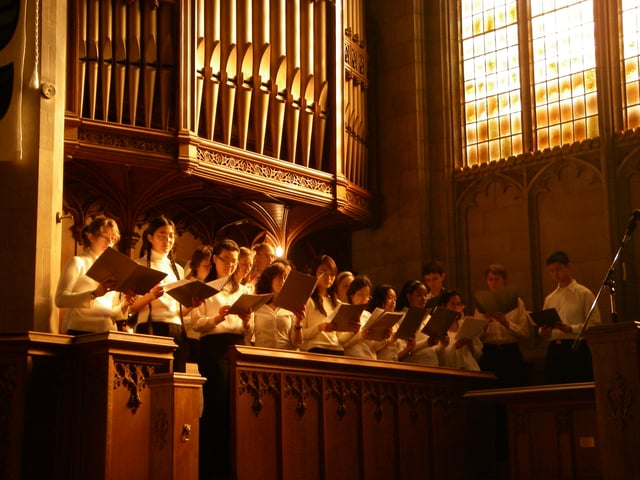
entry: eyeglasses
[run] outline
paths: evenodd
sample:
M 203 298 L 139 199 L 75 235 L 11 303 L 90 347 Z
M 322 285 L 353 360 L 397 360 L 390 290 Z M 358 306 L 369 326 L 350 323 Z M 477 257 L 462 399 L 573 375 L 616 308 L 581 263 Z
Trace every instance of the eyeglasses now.
M 110 244 L 115 244 L 117 241 L 117 237 L 113 236 L 105 235 L 106 234 L 104 234 L 98 235 L 98 238 L 102 238 L 107 240 Z
M 216 255 L 214 255 L 216 258 L 220 260 L 227 265 L 234 267 L 238 265 L 238 261 L 236 260 L 232 260 Z
M 175 238 L 175 234 L 154 234 L 156 237 L 162 241 L 167 241 L 176 239 Z

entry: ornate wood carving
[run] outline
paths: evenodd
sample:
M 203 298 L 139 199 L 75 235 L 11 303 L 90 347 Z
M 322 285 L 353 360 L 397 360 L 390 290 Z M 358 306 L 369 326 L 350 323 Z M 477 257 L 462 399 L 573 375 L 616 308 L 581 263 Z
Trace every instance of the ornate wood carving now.
M 341 421 L 347 413 L 347 407 L 346 405 L 348 401 L 357 401 L 361 395 L 361 387 L 359 382 L 354 380 L 348 380 L 325 378 L 324 395 L 325 399 L 333 398 L 337 403 L 336 414 Z
M 284 374 L 284 393 L 285 397 L 293 397 L 297 399 L 297 402 L 295 410 L 299 418 L 303 417 L 307 409 L 307 400 L 311 398 L 318 399 L 321 397 L 321 379 L 318 377 L 294 375 L 290 375 Z
M 113 381 L 113 389 L 123 387 L 129 390 L 130 395 L 126 406 L 131 409 L 134 415 L 141 405 L 140 394 L 147 386 L 147 378 L 154 373 L 154 366 L 134 364 L 116 362 Z
M 386 403 L 392 405 L 396 404 L 397 398 L 397 391 L 394 385 L 388 383 L 370 382 L 365 382 L 363 385 L 363 402 L 371 402 L 375 405 L 374 412 L 375 419 L 379 423 L 383 417 L 384 411 L 383 405 Z
M 127 133 L 118 133 L 114 130 L 106 131 L 102 131 L 96 128 L 91 128 L 87 126 L 83 126 L 78 129 L 78 140 L 83 143 L 93 146 L 104 147 L 121 150 L 120 155 L 122 155 L 122 150 L 136 153 L 153 154 L 157 154 L 169 157 L 172 159 L 177 158 L 178 148 L 174 138 L 168 136 L 164 137 L 158 136 L 152 137 L 148 135 L 144 135 L 134 130 L 128 130 Z
M 262 396 L 270 394 L 276 397 L 280 395 L 280 379 L 279 375 L 273 373 L 269 373 L 245 371 L 239 371 L 239 391 L 240 395 L 247 393 L 253 397 L 252 408 L 255 415 L 258 416 L 262 410 L 263 406 Z
M 168 437 L 170 429 L 168 413 L 162 408 L 154 417 L 152 427 L 152 442 L 153 448 L 159 451 L 162 451 L 168 443 Z
M 618 372 L 610 381 L 607 391 L 607 397 L 609 405 L 610 415 L 611 420 L 617 423 L 619 431 L 624 431 L 632 418 L 631 413 L 631 408 L 634 401 L 633 391 L 629 384 L 628 380 Z
M 327 195 L 331 195 L 333 191 L 331 182 L 322 180 L 291 171 L 291 170 L 264 163 L 256 163 L 240 157 L 230 155 L 217 151 L 199 148 L 197 152 L 197 160 L 203 162 L 219 167 L 223 167 L 232 171 L 243 173 L 261 178 L 275 181 L 300 188 L 309 189 Z
M 433 407 L 442 411 L 442 418 L 446 424 L 449 420 L 461 406 L 460 393 L 449 390 L 439 389 L 434 395 L 432 401 Z
M 414 424 L 418 419 L 419 413 L 419 405 L 422 404 L 427 405 L 431 400 L 431 393 L 427 389 L 414 386 L 415 385 L 403 385 L 400 386 L 399 393 L 399 404 L 408 404 L 410 411 L 410 419 Z

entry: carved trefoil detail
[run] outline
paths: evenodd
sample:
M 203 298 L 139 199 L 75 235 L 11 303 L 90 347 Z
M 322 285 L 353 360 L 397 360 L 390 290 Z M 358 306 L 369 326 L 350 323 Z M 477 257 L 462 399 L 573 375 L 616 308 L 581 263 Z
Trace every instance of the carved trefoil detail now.
M 285 397 L 293 397 L 297 399 L 296 408 L 296 412 L 299 418 L 303 417 L 307 409 L 307 400 L 312 398 L 319 399 L 321 395 L 321 382 L 319 377 L 307 376 L 303 376 L 285 375 L 284 380 L 284 393 Z
M 632 420 L 631 409 L 633 401 L 633 391 L 629 386 L 627 380 L 619 372 L 609 381 L 609 387 L 607 391 L 607 395 L 610 412 L 610 418 L 617 423 L 620 431 L 624 431 L 627 425 Z
M 155 416 L 153 420 L 153 446 L 157 451 L 162 451 L 168 442 L 169 426 L 169 418 L 165 410 L 161 409 Z
M 126 406 L 131 409 L 134 415 L 142 403 L 140 399 L 140 394 L 147 386 L 146 381 L 148 377 L 154 373 L 154 367 L 147 365 L 137 365 L 125 363 L 116 363 L 115 368 L 113 389 L 123 387 L 129 390 L 130 395 Z
M 279 378 L 278 374 L 270 373 L 255 372 L 245 371 L 240 371 L 240 377 L 239 390 L 240 394 L 247 393 L 253 397 L 252 410 L 257 417 L 263 409 L 263 403 L 262 399 L 264 395 L 271 394 L 275 397 L 279 396 L 280 389 Z
M 379 424 L 383 416 L 384 412 L 383 404 L 393 404 L 396 397 L 395 389 L 391 384 L 376 383 L 365 383 L 363 386 L 363 402 L 372 402 L 374 405 L 374 417 Z
M 428 404 L 431 398 L 429 392 L 425 389 L 419 388 L 412 385 L 401 385 L 399 393 L 399 404 L 405 404 L 409 406 L 409 417 L 411 422 L 415 424 L 418 420 L 419 412 L 418 406 L 421 404 Z
M 347 413 L 347 409 L 346 405 L 349 400 L 355 401 L 360 398 L 360 389 L 359 382 L 349 380 L 327 379 L 326 380 L 324 391 L 325 391 L 325 399 L 333 398 L 338 403 L 336 413 L 339 419 L 342 420 Z

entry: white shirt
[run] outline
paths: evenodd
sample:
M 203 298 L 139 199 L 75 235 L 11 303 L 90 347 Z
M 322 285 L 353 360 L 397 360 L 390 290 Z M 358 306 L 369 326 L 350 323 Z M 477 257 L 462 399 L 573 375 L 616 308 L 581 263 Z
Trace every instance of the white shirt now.
M 197 309 L 193 309 L 191 313 L 192 328 L 200 333 L 201 338 L 206 335 L 227 333 L 236 334 L 241 334 L 245 336 L 245 342 L 249 343 L 250 339 L 253 334 L 253 314 L 252 312 L 248 330 L 244 328 L 242 318 L 235 314 L 227 314 L 222 322 L 216 324 L 215 319 L 219 314 L 220 308 L 224 306 L 230 306 L 242 295 L 247 293 L 246 288 L 242 285 L 238 285 L 238 290 L 231 292 L 231 284 L 227 283 L 218 293 L 213 296 L 206 299 Z
M 63 268 L 59 279 L 55 296 L 56 307 L 67 309 L 64 316 L 62 327 L 62 332 L 66 333 L 69 329 L 90 332 L 97 332 L 115 330 L 115 321 L 127 318 L 127 312 L 122 310 L 122 303 L 119 292 L 111 291 L 102 296 L 92 299 L 91 294 L 100 284 L 86 275 L 87 270 L 91 267 L 97 258 L 93 253 L 87 251 L 78 256 L 71 257 Z
M 322 302 L 327 315 L 325 315 L 319 310 L 315 306 L 313 299 L 309 298 L 306 305 L 306 315 L 302 322 L 303 329 L 302 331 L 303 343 L 300 348 L 305 351 L 315 348 L 321 348 L 329 350 L 344 351 L 341 341 L 345 341 L 351 335 L 347 332 L 334 332 L 320 331 L 318 327 L 321 323 L 325 323 L 328 315 L 332 313 L 335 308 L 328 297 L 321 297 Z
M 292 339 L 295 316 L 291 311 L 277 307 L 272 308 L 270 305 L 264 305 L 254 313 L 254 324 L 255 346 L 260 347 L 294 350 L 298 347 L 292 343 Z
M 501 344 L 515 343 L 528 337 L 530 332 L 530 319 L 525 309 L 524 302 L 518 297 L 518 304 L 516 308 L 506 313 L 505 318 L 509 326 L 508 329 L 496 320 L 490 320 L 485 331 L 481 336 L 482 343 Z M 483 317 L 477 310 L 474 316 Z
M 449 330 L 449 336 L 450 340 L 449 344 L 445 346 L 439 343 L 437 347 L 438 356 L 441 367 L 455 368 L 473 371 L 481 371 L 477 361 L 482 354 L 483 343 L 477 336 L 473 339 L 471 347 L 465 345 L 459 348 L 455 348 L 455 339 L 456 331 Z M 460 320 L 460 325 L 465 321 Z
M 594 294 L 586 287 L 577 283 L 575 279 L 565 287 L 558 287 L 545 298 L 543 309 L 555 308 L 562 322 L 571 326 L 571 333 L 566 333 L 554 328 L 551 334 L 551 340 L 564 339 L 575 339 L 578 334 L 595 298 Z M 600 324 L 601 320 L 598 308 L 596 308 L 590 318 L 589 325 Z
M 166 293 L 160 297 L 155 299 L 150 303 L 151 307 L 151 321 L 156 322 L 163 322 L 181 325 L 182 321 L 180 315 L 180 306 L 179 302 Z M 152 250 L 149 267 L 167 274 L 160 284 L 165 285 L 179 281 L 172 267 L 171 261 L 167 256 Z M 147 322 L 149 314 L 149 305 L 144 305 L 139 311 L 137 325 Z M 184 270 L 179 264 L 175 264 L 180 279 L 184 277 Z M 147 266 L 147 258 L 138 258 L 137 263 Z
M 371 359 L 377 359 L 377 352 L 385 347 L 389 342 L 389 340 L 385 340 L 377 341 L 364 339 L 362 329 L 354 334 L 349 334 L 352 337 L 344 342 L 344 352 L 346 356 Z M 361 313 L 360 324 L 364 326 L 371 315 L 371 313 L 365 310 Z

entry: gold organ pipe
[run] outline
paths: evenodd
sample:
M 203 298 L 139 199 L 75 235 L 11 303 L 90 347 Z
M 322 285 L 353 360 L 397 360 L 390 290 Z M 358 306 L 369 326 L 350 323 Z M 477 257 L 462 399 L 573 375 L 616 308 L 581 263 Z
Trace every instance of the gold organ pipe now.
M 116 118 L 118 123 L 122 123 L 125 93 L 127 54 L 126 44 L 127 40 L 126 26 L 127 8 L 125 2 L 116 2 L 114 5 L 114 54 L 115 59 L 114 70 L 114 82 Z
M 158 12 L 159 20 L 158 40 L 159 46 L 159 55 L 158 70 L 160 86 L 159 90 L 160 100 L 160 111 L 161 125 L 166 131 L 169 127 L 170 114 L 173 106 L 174 86 L 174 80 L 176 73 L 174 43 L 171 33 L 172 9 L 170 4 L 164 3 L 160 5 Z
M 254 63 L 252 21 L 253 17 L 252 12 L 252 0 L 237 0 L 239 7 L 237 12 L 238 22 L 237 26 L 238 32 L 238 59 L 239 63 L 237 85 L 237 120 L 238 146 L 243 149 L 247 149 L 247 142 L 253 90 L 253 65 Z
M 271 73 L 270 75 L 271 49 L 269 44 L 270 40 L 270 29 L 269 0 L 254 0 L 254 7 L 253 25 L 254 55 L 255 57 L 253 75 L 254 101 L 254 122 L 253 129 L 255 148 L 256 153 L 263 154 L 265 141 L 268 116 L 268 108 L 270 97 Z
M 150 2 L 146 2 L 142 4 L 144 9 L 143 14 L 143 20 L 144 24 L 142 32 L 144 36 L 144 55 L 143 60 L 144 64 L 143 77 L 143 89 L 144 111 L 145 126 L 150 129 L 153 113 L 155 85 L 156 82 L 158 41 L 157 36 L 157 8 Z
M 272 154 L 275 158 L 282 158 L 282 145 L 288 90 L 288 65 L 286 43 L 287 13 L 285 0 L 271 0 L 270 7 L 271 77 L 271 87 L 272 95 L 270 105 L 270 123 Z
M 98 79 L 99 45 L 99 0 L 93 0 L 88 3 L 88 15 L 87 54 L 87 65 L 89 82 L 88 89 L 89 111 L 89 118 L 95 119 L 96 110 Z
M 326 0 L 318 0 L 313 4 L 315 9 L 314 20 L 315 39 L 313 43 L 314 52 L 314 65 L 313 63 L 316 98 L 313 130 L 314 132 L 313 143 L 315 162 L 313 166 L 319 170 L 321 169 L 324 143 L 324 135 L 326 124 L 327 65 L 326 63 L 327 55 L 327 4 Z
M 85 88 L 86 74 L 88 66 L 87 26 L 87 6 L 85 2 L 77 2 L 77 19 L 79 27 L 78 37 L 77 52 L 79 64 L 79 68 L 77 81 L 79 82 L 77 90 L 79 94 L 77 109 L 78 109 L 78 115 L 83 115 L 83 104 L 85 96 Z
M 294 0 L 288 0 L 286 14 L 287 22 L 287 53 L 289 81 L 289 89 L 290 95 L 286 113 L 287 121 L 287 140 L 289 161 L 296 164 L 298 131 L 301 103 L 301 99 L 302 87 L 304 79 L 301 78 L 300 63 L 300 5 L 298 1 Z
M 100 75 L 101 79 L 102 109 L 102 118 L 107 121 L 109 117 L 109 107 L 113 59 L 113 47 L 112 42 L 113 38 L 112 25 L 112 11 L 110 2 L 102 2 L 100 10 L 100 26 L 101 38 L 100 42 L 101 54 Z
M 225 0 L 221 2 L 221 21 L 222 67 L 222 96 L 221 100 L 222 112 L 223 142 L 230 145 L 233 126 L 233 120 L 238 73 L 238 61 L 236 19 L 236 0 Z
M 129 123 L 134 126 L 136 122 L 138 96 L 140 80 L 141 56 L 141 41 L 140 37 L 141 33 L 141 17 L 139 9 L 139 3 L 127 3 L 127 41 L 129 54 L 128 73 L 128 77 Z
M 213 141 L 216 125 L 216 123 L 220 84 L 222 80 L 222 74 L 221 31 L 220 27 L 221 17 L 221 7 L 220 2 L 205 1 L 204 8 L 204 15 L 206 19 L 205 26 L 205 67 L 204 90 L 205 116 L 206 121 L 207 137 Z

